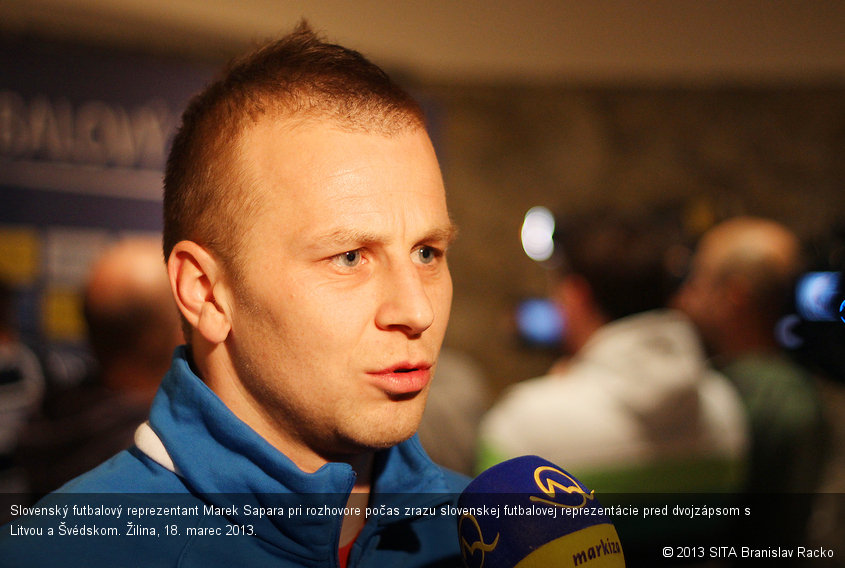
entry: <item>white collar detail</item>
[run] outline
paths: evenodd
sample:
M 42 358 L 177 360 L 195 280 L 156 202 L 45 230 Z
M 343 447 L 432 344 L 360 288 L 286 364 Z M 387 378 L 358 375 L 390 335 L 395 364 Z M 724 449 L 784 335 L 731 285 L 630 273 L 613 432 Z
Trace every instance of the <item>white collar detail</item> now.
M 134 436 L 134 442 L 137 447 L 152 460 L 173 473 L 179 474 L 174 463 L 160 438 L 151 427 L 147 420 L 136 429 Z

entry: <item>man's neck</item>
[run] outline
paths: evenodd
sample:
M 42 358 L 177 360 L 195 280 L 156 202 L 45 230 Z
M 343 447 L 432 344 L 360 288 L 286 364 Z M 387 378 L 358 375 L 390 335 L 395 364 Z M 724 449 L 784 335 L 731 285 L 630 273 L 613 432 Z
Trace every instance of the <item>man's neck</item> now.
M 781 350 L 774 341 L 764 340 L 754 340 L 747 338 L 738 338 L 736 342 L 723 344 L 719 354 L 719 358 L 729 361 L 745 356 L 755 354 L 763 354 L 776 353 Z
M 229 365 L 219 366 L 219 357 L 212 357 L 210 353 L 206 353 L 204 358 L 201 354 L 193 359 L 197 365 L 196 369 L 210 387 L 227 405 L 234 414 L 295 464 L 302 472 L 313 473 L 329 462 L 347 462 L 356 474 L 356 480 L 348 501 L 349 510 L 361 510 L 361 515 L 348 515 L 344 517 L 339 544 L 343 546 L 355 539 L 366 521 L 365 511 L 368 505 L 372 481 L 374 453 L 370 451 L 356 454 L 328 455 L 317 451 L 306 442 L 285 429 L 268 414 L 262 405 L 251 404 L 252 398 L 250 394 L 242 392 L 235 394 L 232 389 L 243 389 L 239 381 L 229 380 L 214 381 L 213 378 L 232 376 L 235 370 Z M 218 366 L 214 368 L 214 361 Z
M 729 360 L 751 354 L 771 353 L 778 352 L 780 348 L 776 342 L 773 332 L 766 325 L 752 325 L 750 318 L 744 318 L 734 321 L 731 327 L 732 333 L 722 334 L 718 347 L 719 357 Z

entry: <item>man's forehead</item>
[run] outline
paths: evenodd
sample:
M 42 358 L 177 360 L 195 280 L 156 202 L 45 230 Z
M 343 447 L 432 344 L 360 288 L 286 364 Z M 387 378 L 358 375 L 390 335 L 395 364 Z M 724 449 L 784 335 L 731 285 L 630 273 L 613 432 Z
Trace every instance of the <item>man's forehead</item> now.
M 424 129 L 410 129 L 394 136 L 340 130 L 331 122 L 312 122 L 292 129 L 287 125 L 255 125 L 243 141 L 243 161 L 254 177 L 253 185 L 261 194 L 264 210 L 286 239 L 292 237 L 303 246 L 314 248 L 330 243 L 355 247 L 369 244 L 411 240 L 449 242 L 454 238 L 455 230 L 448 213 L 444 185 L 433 149 Z
M 414 164 L 418 166 L 421 159 L 431 161 L 426 164 L 440 180 L 439 166 L 427 132 L 424 128 L 409 128 L 390 133 L 360 129 L 347 129 L 335 122 L 326 120 L 291 121 L 287 120 L 262 120 L 247 127 L 234 142 L 236 148 L 235 152 L 244 174 L 260 177 L 271 173 L 276 174 L 283 173 L 303 178 L 312 175 L 329 175 L 342 173 L 349 160 L 357 160 L 357 165 L 374 164 L 380 153 L 389 155 L 384 166 L 390 167 Z

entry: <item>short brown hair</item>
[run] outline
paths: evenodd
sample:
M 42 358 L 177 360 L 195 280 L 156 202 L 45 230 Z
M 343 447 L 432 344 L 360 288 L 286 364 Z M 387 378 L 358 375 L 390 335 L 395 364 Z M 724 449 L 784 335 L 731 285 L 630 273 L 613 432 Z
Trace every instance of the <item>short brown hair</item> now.
M 424 126 L 423 112 L 417 102 L 382 70 L 357 52 L 321 40 L 303 20 L 293 32 L 231 62 L 221 77 L 192 99 L 182 117 L 182 122 L 171 147 L 164 179 L 164 254 L 166 259 L 178 241 L 188 239 L 207 247 L 230 269 L 235 269 L 241 236 L 245 231 L 244 223 L 259 206 L 258 192 L 249 191 L 249 176 L 238 164 L 238 144 L 247 128 L 269 115 L 295 124 L 310 120 L 329 120 L 341 128 L 353 131 L 377 132 L 387 135 Z

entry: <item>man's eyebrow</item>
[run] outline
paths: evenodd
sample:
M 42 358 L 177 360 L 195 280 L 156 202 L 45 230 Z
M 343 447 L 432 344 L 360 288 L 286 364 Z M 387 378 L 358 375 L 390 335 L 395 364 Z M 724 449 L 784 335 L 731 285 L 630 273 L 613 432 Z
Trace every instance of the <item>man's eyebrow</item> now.
M 360 247 L 385 241 L 386 237 L 375 232 L 345 228 L 339 228 L 314 237 L 311 242 L 313 247 L 329 244 L 340 246 Z M 442 242 L 448 244 L 454 241 L 457 234 L 457 228 L 452 222 L 447 225 L 434 229 L 424 234 L 417 242 L 421 243 L 434 242 Z
M 423 243 L 428 242 L 441 242 L 447 245 L 451 244 L 457 238 L 458 229 L 456 225 L 450 222 L 448 225 L 433 230 L 427 233 L 419 242 Z
M 318 250 L 326 248 L 350 250 L 374 246 L 387 240 L 386 236 L 375 231 L 346 228 L 337 228 L 310 238 L 306 248 Z
M 382 239 L 377 233 L 373 232 L 357 230 L 345 228 L 339 228 L 317 236 L 313 241 L 317 244 L 328 242 L 335 244 L 364 244 L 377 242 Z

